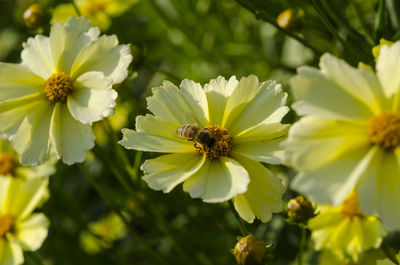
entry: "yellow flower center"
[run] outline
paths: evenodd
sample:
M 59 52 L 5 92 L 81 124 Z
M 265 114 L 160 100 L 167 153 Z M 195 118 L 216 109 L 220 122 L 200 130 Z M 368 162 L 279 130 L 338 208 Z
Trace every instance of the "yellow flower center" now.
M 72 86 L 72 81 L 70 77 L 66 74 L 62 72 L 60 73 L 55 73 L 46 81 L 45 88 L 45 93 L 48 98 L 52 103 L 61 102 L 65 101 L 68 95 L 71 91 L 73 87 Z
M 18 165 L 18 163 L 12 155 L 8 154 L 3 154 L 1 155 L 0 156 L 0 175 L 14 175 L 16 169 Z
M 8 214 L 5 215 L 1 216 L 0 217 L 0 238 L 1 238 L 5 237 L 6 233 L 11 232 L 14 226 L 14 217 Z
M 348 196 L 348 198 L 342 203 L 341 208 L 341 210 L 342 214 L 350 218 L 363 216 L 361 210 L 359 206 L 359 199 L 357 193 L 353 192 Z
M 380 146 L 386 150 L 392 150 L 400 144 L 400 113 L 394 113 L 387 111 L 385 111 L 377 116 L 373 117 L 370 121 L 368 131 L 371 143 L 376 144 Z
M 213 159 L 222 156 L 228 156 L 231 150 L 233 142 L 233 136 L 230 135 L 226 129 L 215 126 L 210 126 L 206 128 L 208 132 L 209 136 L 207 136 L 207 142 L 202 142 L 202 137 L 199 133 L 198 140 L 194 145 L 197 150 L 201 153 L 206 155 L 209 159 Z M 201 143 L 201 145 L 198 144 Z

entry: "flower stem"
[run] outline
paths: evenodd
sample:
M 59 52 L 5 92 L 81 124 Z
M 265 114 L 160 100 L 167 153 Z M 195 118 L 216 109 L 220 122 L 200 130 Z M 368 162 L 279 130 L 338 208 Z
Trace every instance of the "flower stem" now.
M 231 209 L 235 217 L 237 223 L 241 232 L 242 236 L 247 236 L 249 233 L 245 226 L 245 225 L 242 218 L 241 218 L 237 212 L 234 207 L 233 201 L 231 200 L 228 201 L 228 202 Z
M 70 0 L 70 1 L 73 6 L 75 10 L 79 17 L 80 15 L 81 17 L 81 13 L 79 9 L 74 0 Z
M 298 258 L 298 265 L 303 265 L 304 250 L 306 241 L 306 229 L 304 225 L 300 225 L 301 231 L 301 236 L 299 249 Z

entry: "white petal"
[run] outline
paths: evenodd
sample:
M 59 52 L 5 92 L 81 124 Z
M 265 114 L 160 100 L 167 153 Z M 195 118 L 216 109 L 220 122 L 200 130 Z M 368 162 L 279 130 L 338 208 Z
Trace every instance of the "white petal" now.
M 12 99 L 18 98 L 37 93 L 44 92 L 44 87 L 45 82 L 43 79 L 36 75 L 26 67 L 20 64 L 0 63 L 0 101 L 4 101 Z
M 75 60 L 71 72 L 72 76 L 78 76 L 84 73 L 84 72 L 97 71 L 103 72 L 106 77 L 110 77 L 113 81 L 113 84 L 117 84 L 122 82 L 127 77 L 128 73 L 127 69 L 132 59 L 129 46 L 127 45 L 118 45 L 118 40 L 115 35 L 109 36 L 103 36 L 92 42 L 86 47 L 80 51 Z
M 178 124 L 184 124 L 188 123 L 187 118 L 187 113 L 192 113 L 190 108 L 185 100 L 182 96 L 177 86 L 172 83 L 168 81 L 164 81 L 161 87 L 156 87 L 152 89 L 153 96 L 147 98 L 147 107 L 153 114 L 173 123 Z
M 48 101 L 42 94 L 32 94 L 24 97 L 0 103 L 0 131 L 5 137 L 9 137 L 15 134 L 24 119 L 28 114 L 33 112 L 39 108 Z
M 161 190 L 166 193 L 170 192 L 176 186 L 184 181 L 191 176 L 204 164 L 205 160 L 205 156 L 203 156 L 199 153 L 185 153 L 183 154 L 174 154 L 164 155 L 157 158 L 156 159 L 146 160 L 144 164 L 142 164 L 141 169 L 144 173 L 143 179 L 149 186 L 151 188 L 155 190 Z
M 50 130 L 50 124 L 52 109 L 53 108 L 48 100 L 42 100 L 41 104 L 37 104 L 36 108 L 32 109 L 30 113 L 26 113 L 26 116 L 20 125 L 16 133 L 11 137 L 13 148 L 19 153 L 20 161 L 23 165 L 35 165 L 43 163 L 47 160 L 49 152 L 50 144 L 49 134 Z
M 89 124 L 83 124 L 73 118 L 70 113 L 66 104 L 57 103 L 54 109 L 51 121 L 51 132 L 50 130 L 52 144 L 58 158 L 62 158 L 63 162 L 69 165 L 79 162 L 83 162 L 86 156 L 86 151 L 92 148 L 94 144 L 95 137 Z
M 360 203 L 362 211 L 371 214 L 378 214 L 383 222 L 385 228 L 389 231 L 400 230 L 400 213 L 397 203 L 400 199 L 400 162 L 400 150 L 396 150 L 397 155 L 390 152 L 379 150 L 373 161 L 371 161 L 366 174 L 360 181 L 357 191 L 360 197 Z
M 7 201 L 4 210 L 8 213 L 14 216 L 19 220 L 23 220 L 27 216 L 36 208 L 41 200 L 45 194 L 48 183 L 48 178 L 36 178 L 34 179 L 23 180 L 21 179 L 14 179 L 11 181 L 7 195 Z
M 221 125 L 224 114 L 225 106 L 228 99 L 237 85 L 238 83 L 235 76 L 232 76 L 229 80 L 225 80 L 225 77 L 220 76 L 216 79 L 212 79 L 209 83 L 204 86 L 204 90 L 206 94 L 208 103 L 209 113 L 209 120 L 210 124 Z
M 245 130 L 255 126 L 261 123 L 274 122 L 280 122 L 283 117 L 289 110 L 287 106 L 281 107 L 286 103 L 287 95 L 286 93 L 282 92 L 281 85 L 274 82 L 269 81 L 261 84 L 258 93 L 253 98 L 249 98 L 248 105 L 242 105 L 246 103 L 238 103 L 239 107 L 238 115 L 229 118 L 230 122 L 226 123 L 227 128 L 231 134 L 235 135 Z M 237 89 L 241 88 L 239 84 Z M 231 96 L 233 97 L 236 92 Z M 243 108 L 242 112 L 239 111 Z
M 247 172 L 239 163 L 232 159 L 227 157 L 220 157 L 219 159 L 209 160 L 193 175 L 185 181 L 183 187 L 186 192 L 190 193 L 190 196 L 194 198 L 202 198 L 203 201 L 213 203 L 226 201 L 232 198 L 238 194 L 244 193 L 247 189 L 249 181 L 249 176 Z
M 302 172 L 297 175 L 291 183 L 291 187 L 295 190 L 306 195 L 311 200 L 320 203 L 337 205 L 342 202 L 355 187 L 359 180 L 364 175 L 371 160 L 374 156 L 378 148 L 374 147 L 369 150 L 366 148 L 352 151 L 341 156 L 327 164 L 319 168 L 309 172 Z
M 382 87 L 387 97 L 390 97 L 394 95 L 399 93 L 400 81 L 400 42 L 395 42 L 391 47 L 384 45 L 380 48 L 379 55 L 377 60 L 376 67 L 377 75 L 382 85 Z
M 204 127 L 208 124 L 208 119 L 209 115 L 207 99 L 205 93 L 200 84 L 196 83 L 193 81 L 186 79 L 181 82 L 180 87 L 180 91 L 182 96 L 186 101 L 193 114 L 199 123 Z
M 97 38 L 99 34 L 99 30 L 94 28 L 90 29 L 90 24 L 88 19 L 84 17 L 74 18 L 76 17 L 71 17 L 63 26 L 57 23 L 52 26 L 50 34 L 50 43 L 52 56 L 54 63 L 56 72 L 64 72 L 71 75 L 71 69 L 77 56 L 92 40 Z
M 262 222 L 266 222 L 272 219 L 272 213 L 276 213 L 282 211 L 283 207 L 282 195 L 285 189 L 281 183 L 281 179 L 261 164 L 244 157 L 235 155 L 235 159 L 246 169 L 250 177 L 250 182 L 247 190 L 245 193 L 237 195 L 233 199 L 235 208 L 241 217 L 248 222 L 252 223 L 255 217 L 259 218 Z
M 378 79 L 373 72 L 362 68 L 357 69 L 351 66 L 344 61 L 337 58 L 329 54 L 325 54 L 321 57 L 320 64 L 321 71 L 333 82 L 344 91 L 348 93 L 354 98 L 368 106 L 373 112 L 378 114 L 382 108 L 384 95 Z
M 285 162 L 299 171 L 305 170 L 310 171 L 338 158 L 341 154 L 364 147 L 371 145 L 367 133 L 367 124 L 358 124 L 345 121 L 331 120 L 322 118 L 310 117 L 304 117 L 290 127 L 288 140 L 284 144 L 286 153 Z
M 0 177 L 0 215 L 6 214 L 6 208 L 7 208 L 6 204 L 6 200 L 9 188 L 12 178 L 6 177 Z
M 28 218 L 17 223 L 15 229 L 15 233 L 14 238 L 17 240 L 24 250 L 35 251 L 40 248 L 44 240 L 46 239 L 48 231 L 49 221 L 44 214 L 41 213 L 37 214 L 33 214 Z
M 103 73 L 99 72 L 88 72 L 77 78 L 77 79 L 74 83 L 74 90 L 68 97 L 67 102 L 68 108 L 74 118 L 82 123 L 86 124 L 100 120 L 104 117 L 109 116 L 113 114 L 113 110 L 116 104 L 117 92 L 112 89 L 112 79 L 104 77 Z
M 23 252 L 20 246 L 13 242 L 8 241 L 10 240 L 0 238 L 0 264 L 5 265 L 18 265 L 23 263 L 24 261 Z
M 290 79 L 289 82 L 297 102 L 293 104 L 293 107 L 299 115 L 314 115 L 319 117 L 323 117 L 336 119 L 357 120 L 367 120 L 374 115 L 373 113 L 368 107 L 346 91 L 342 89 L 332 80 L 317 69 L 307 66 L 298 68 L 298 74 Z
M 37 35 L 33 38 L 29 38 L 26 43 L 23 44 L 24 49 L 21 53 L 22 63 L 28 67 L 32 72 L 39 76 L 43 79 L 46 80 L 56 71 L 50 51 L 50 43 L 49 38 L 41 35 Z

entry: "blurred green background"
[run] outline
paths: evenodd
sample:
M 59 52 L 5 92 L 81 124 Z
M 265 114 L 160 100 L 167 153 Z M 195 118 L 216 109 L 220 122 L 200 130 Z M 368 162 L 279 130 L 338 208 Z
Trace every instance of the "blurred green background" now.
M 91 185 L 76 166 L 68 167 L 59 162 L 57 173 L 51 178 L 50 187 L 51 197 L 42 210 L 51 221 L 48 238 L 37 254 L 26 254 L 26 264 L 53 264 L 57 265 L 78 264 L 176 264 L 193 264 L 212 265 L 237 264 L 230 251 L 236 242 L 236 238 L 240 233 L 232 213 L 227 204 L 207 204 L 192 199 L 179 188 L 168 194 L 151 190 L 141 180 L 140 164 L 146 159 L 158 155 L 125 150 L 115 143 L 121 138 L 120 129 L 124 127 L 134 128 L 134 117 L 147 113 L 145 98 L 151 94 L 150 88 L 161 84 L 162 80 L 167 79 L 177 84 L 186 77 L 202 84 L 219 75 L 240 77 L 255 73 L 260 80 L 277 79 L 290 94 L 287 80 L 301 64 L 317 65 L 320 54 L 330 52 L 345 59 L 355 66 L 360 61 L 372 65 L 371 49 L 381 37 L 394 40 L 398 38 L 396 31 L 398 27 L 396 13 L 390 14 L 388 7 L 381 12 L 375 12 L 383 3 L 396 1 L 320 1 L 328 18 L 328 26 L 322 22 L 321 16 L 313 6 L 313 1 L 215 0 L 140 0 L 121 15 L 111 18 L 112 24 L 104 33 L 117 35 L 120 43 L 131 43 L 135 61 L 131 65 L 129 78 L 116 88 L 119 93 L 118 102 L 115 114 L 107 120 L 95 124 L 93 128 L 97 137 L 97 145 L 89 155 L 84 165 L 93 180 Z M 16 0 L 0 0 L 0 60 L 7 62 L 20 62 L 19 56 L 24 41 L 39 32 L 26 28 L 22 13 L 33 3 L 41 3 L 50 14 L 58 5 L 69 1 L 44 0 L 40 1 Z M 274 215 L 272 222 L 264 224 L 257 222 L 248 225 L 249 231 L 275 246 L 273 264 L 289 264 L 295 261 L 299 246 L 300 228 L 285 222 L 285 213 Z M 278 26 L 276 20 L 280 13 L 289 8 L 294 8 L 297 18 L 292 26 L 285 29 Z M 282 176 L 284 183 L 288 183 L 293 172 L 281 167 L 271 168 Z M 133 167 L 127 172 L 123 167 L 126 158 Z M 297 117 L 291 112 L 284 121 L 291 122 Z M 295 195 L 289 189 L 284 196 L 286 201 Z M 45 25 L 40 31 L 46 36 L 49 31 L 49 25 Z M 310 261 L 316 260 L 317 254 L 313 254 L 308 246 Z M 329 22 L 339 35 L 329 30 Z M 118 214 L 110 214 L 116 208 Z

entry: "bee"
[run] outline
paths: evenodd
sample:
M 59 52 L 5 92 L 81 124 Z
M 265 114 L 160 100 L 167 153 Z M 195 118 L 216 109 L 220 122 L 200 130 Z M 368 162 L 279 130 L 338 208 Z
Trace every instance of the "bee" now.
M 212 136 L 207 128 L 203 128 L 196 124 L 185 124 L 176 129 L 176 133 L 179 137 L 187 139 L 187 140 L 195 142 L 195 147 L 197 147 L 197 145 L 201 145 L 204 149 L 212 148 L 214 145 L 216 141 L 214 137 Z

